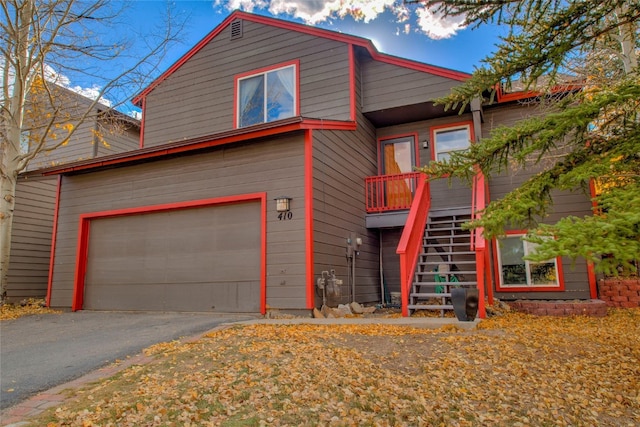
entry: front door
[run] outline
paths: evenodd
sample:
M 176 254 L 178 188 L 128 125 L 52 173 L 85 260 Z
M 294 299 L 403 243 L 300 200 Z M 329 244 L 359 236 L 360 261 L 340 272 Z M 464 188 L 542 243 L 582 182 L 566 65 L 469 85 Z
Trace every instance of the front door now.
M 398 175 L 413 172 L 416 166 L 416 153 L 415 136 L 410 136 L 398 137 L 380 141 L 381 157 L 381 175 Z M 415 190 L 413 180 L 406 178 L 398 177 L 396 178 L 390 177 L 385 186 L 385 192 L 386 206 L 391 207 L 405 208 L 411 204 L 412 196 Z

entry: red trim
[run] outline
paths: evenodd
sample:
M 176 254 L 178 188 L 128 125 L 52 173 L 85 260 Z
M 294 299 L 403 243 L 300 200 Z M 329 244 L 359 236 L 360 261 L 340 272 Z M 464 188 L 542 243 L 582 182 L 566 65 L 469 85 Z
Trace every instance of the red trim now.
M 473 143 L 475 142 L 475 131 L 474 127 L 473 120 L 466 120 L 464 121 L 457 122 L 434 126 L 430 126 L 430 144 L 431 160 L 434 161 L 436 160 L 436 140 L 435 135 L 438 130 L 453 128 L 461 128 L 465 126 L 469 126 L 470 141 Z
M 470 74 L 458 71 L 413 61 L 406 59 L 380 53 L 370 40 L 310 26 L 252 14 L 240 11 L 235 11 L 206 36 L 139 94 L 134 97 L 132 101 L 136 105 L 156 87 L 165 80 L 220 33 L 235 19 L 240 19 L 320 37 L 365 48 L 374 60 L 391 64 L 459 81 L 463 81 L 469 78 Z
M 294 112 L 294 116 L 300 116 L 300 94 L 299 90 L 300 86 L 300 59 L 275 64 L 235 75 L 234 80 L 234 129 L 240 128 L 239 123 L 239 115 L 238 94 L 239 88 L 238 81 L 247 77 L 265 73 L 270 71 L 288 67 L 290 66 L 294 66 L 294 83 L 295 87 Z
M 356 87 L 355 64 L 355 56 L 354 49 L 355 49 L 353 45 L 349 45 L 348 54 L 349 52 L 349 70 L 350 104 L 350 120 L 356 122 Z
M 595 270 L 594 265 L 592 262 L 587 261 L 587 272 L 590 291 L 590 298 L 592 299 L 596 299 L 598 298 L 597 287 L 597 282 Z
M 414 155 L 414 166 L 419 168 L 420 164 L 420 160 L 418 142 L 419 136 L 417 132 L 407 133 L 383 137 L 379 137 L 377 141 L 378 157 L 378 169 L 379 175 L 384 175 L 384 166 L 383 161 L 382 142 L 385 141 L 409 137 L 413 137 Z
M 496 292 L 561 292 L 565 291 L 563 264 L 560 256 L 556 257 L 556 263 L 558 278 L 558 287 L 553 287 L 549 286 L 545 287 L 535 286 L 515 287 L 509 286 L 502 286 L 502 277 L 499 265 L 499 254 L 498 250 L 497 239 L 493 239 L 494 259 L 494 265 L 496 280 Z M 527 231 L 525 230 L 511 230 L 504 233 L 507 235 L 526 235 Z
M 141 214 L 154 213 L 216 205 L 231 204 L 260 200 L 261 206 L 261 275 L 260 279 L 261 297 L 261 313 L 266 314 L 266 193 L 257 193 L 187 201 L 157 205 L 143 206 L 106 211 L 87 213 L 80 215 L 76 260 L 72 307 L 72 311 L 82 310 L 88 253 L 90 225 L 91 220 Z
M 57 180 L 56 199 L 55 197 L 54 213 L 52 235 L 51 247 L 50 252 L 50 258 L 47 289 L 46 302 L 46 306 L 50 308 L 52 288 L 53 274 L 55 259 L 55 255 L 57 239 L 57 233 L 59 210 L 59 206 L 61 190 L 62 175 L 59 175 Z
M 528 99 L 540 96 L 543 92 L 533 90 L 509 92 L 504 92 L 502 85 L 498 84 L 496 90 L 496 99 L 498 103 L 503 103 L 515 101 Z M 551 93 L 555 94 L 563 92 L 568 92 L 581 90 L 583 86 L 575 84 L 569 84 L 565 85 L 557 85 L 551 88 Z
M 213 136 L 208 140 L 180 145 L 165 144 L 157 147 L 147 148 L 145 152 L 133 151 L 122 157 L 119 156 L 111 159 L 98 160 L 75 165 L 71 164 L 49 169 L 42 174 L 46 176 L 85 170 L 121 164 L 156 158 L 168 155 L 186 152 L 264 137 L 276 135 L 299 130 L 321 129 L 340 130 L 356 130 L 356 123 L 350 122 L 315 120 L 304 120 L 300 122 L 281 125 L 255 131 L 248 130 L 244 133 L 219 137 Z
M 304 169 L 304 194 L 305 204 L 305 247 L 306 285 L 306 300 L 308 309 L 313 309 L 315 306 L 314 260 L 313 219 L 313 130 L 308 130 L 305 134 Z
M 145 128 L 146 106 L 146 97 L 142 99 L 142 116 L 141 120 L 139 148 L 141 149 L 144 148 L 144 138 Z
M 422 242 L 431 203 L 430 185 L 426 175 L 420 181 L 403 230 L 397 248 L 396 252 L 399 256 L 400 270 L 400 278 L 402 313 L 403 318 L 409 315 L 408 308 L 410 287 L 413 279 L 419 254 L 422 249 Z

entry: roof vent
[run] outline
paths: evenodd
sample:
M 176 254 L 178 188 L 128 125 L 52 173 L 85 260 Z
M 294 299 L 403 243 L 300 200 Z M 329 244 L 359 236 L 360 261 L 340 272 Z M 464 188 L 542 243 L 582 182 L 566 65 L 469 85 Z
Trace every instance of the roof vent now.
M 242 38 L 243 33 L 242 20 L 234 20 L 231 24 L 231 40 Z

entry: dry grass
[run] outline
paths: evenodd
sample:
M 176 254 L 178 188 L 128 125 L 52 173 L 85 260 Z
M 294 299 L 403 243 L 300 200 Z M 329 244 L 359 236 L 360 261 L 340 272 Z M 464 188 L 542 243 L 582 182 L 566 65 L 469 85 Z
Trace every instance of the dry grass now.
M 20 317 L 37 314 L 43 314 L 60 313 L 60 311 L 54 310 L 46 307 L 43 299 L 28 299 L 19 304 L 8 304 L 0 305 L 0 321 L 16 319 Z
M 48 412 L 33 421 L 33 425 L 68 426 L 420 426 L 640 426 L 640 309 L 613 310 L 607 318 L 540 318 L 514 313 L 484 321 L 477 330 L 465 331 L 450 327 L 435 331 L 391 326 L 252 325 L 219 330 L 194 343 L 165 342 L 145 350 L 155 358 L 152 364 L 131 367 L 115 377 L 74 392 L 64 406 Z

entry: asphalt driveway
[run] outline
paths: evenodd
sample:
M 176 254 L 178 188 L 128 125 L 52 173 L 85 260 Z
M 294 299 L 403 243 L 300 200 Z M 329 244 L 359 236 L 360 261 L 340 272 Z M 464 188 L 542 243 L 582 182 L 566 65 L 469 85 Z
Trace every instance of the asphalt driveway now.
M 35 394 L 79 377 L 91 371 L 113 362 L 139 353 L 142 349 L 159 342 L 170 341 L 181 337 L 199 334 L 224 323 L 253 319 L 249 316 L 225 316 L 202 313 L 144 313 L 80 311 L 72 313 L 38 315 L 0 322 L 0 409 L 10 407 Z

